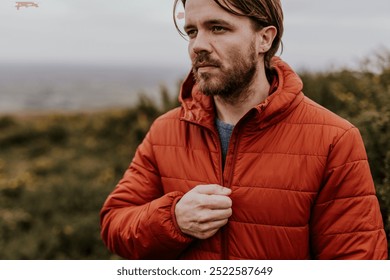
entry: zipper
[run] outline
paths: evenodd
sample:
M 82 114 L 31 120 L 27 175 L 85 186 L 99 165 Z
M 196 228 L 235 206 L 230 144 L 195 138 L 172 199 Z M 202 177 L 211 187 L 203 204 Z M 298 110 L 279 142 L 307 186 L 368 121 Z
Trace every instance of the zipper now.
M 230 168 L 223 171 L 222 182 L 227 184 L 223 185 L 223 186 L 231 189 L 232 185 L 234 171 L 237 154 L 239 140 L 240 134 L 239 136 L 240 123 L 241 122 L 237 123 L 233 130 L 232 135 L 229 142 L 229 147 L 234 144 L 233 148 L 233 152 L 231 160 L 231 164 L 228 164 Z M 229 228 L 228 224 L 222 228 L 221 233 L 221 242 L 222 248 L 221 259 L 223 260 L 227 260 L 229 255 L 228 253 L 229 251 L 229 244 L 228 240 Z M 227 182 L 225 182 L 224 177 L 224 173 L 228 171 L 228 175 Z M 226 161 L 225 163 L 225 168 L 226 166 Z M 221 161 L 222 163 L 222 158 Z
M 245 114 L 234 127 L 229 143 L 229 147 L 233 144 L 233 152 L 230 166 L 230 170 L 224 169 L 222 175 L 223 173 L 222 180 L 222 186 L 226 187 L 231 189 L 232 185 L 233 177 L 239 144 L 240 138 L 240 131 L 242 124 L 247 122 L 247 118 L 248 119 L 252 113 L 253 109 Z M 227 223 L 221 230 L 221 259 L 223 260 L 227 260 L 229 255 L 228 252 L 229 252 L 228 243 L 229 245 L 228 239 L 229 227 Z M 223 185 L 225 183 L 224 178 L 224 172 L 228 172 L 227 184 Z M 221 167 L 222 165 L 222 151 L 221 153 Z M 226 161 L 225 166 L 226 168 Z
M 220 185 L 227 188 L 231 188 L 233 177 L 235 163 L 237 155 L 237 151 L 239 139 L 239 127 L 242 122 L 243 121 L 239 121 L 234 128 L 229 143 L 229 147 L 234 144 L 233 152 L 233 156 L 231 160 L 232 164 L 229 170 L 227 184 L 225 184 L 224 173 L 227 171 L 223 169 L 222 156 L 221 141 L 218 133 L 214 127 L 207 126 L 190 120 L 184 120 L 195 125 L 200 126 L 208 130 L 212 133 L 214 139 L 213 139 L 216 144 L 219 156 L 219 169 L 221 176 Z M 221 239 L 221 260 L 228 260 L 228 253 L 229 249 L 228 242 L 228 224 L 227 224 L 220 229 Z M 232 140 L 235 142 L 232 145 Z M 226 167 L 226 161 L 225 164 Z

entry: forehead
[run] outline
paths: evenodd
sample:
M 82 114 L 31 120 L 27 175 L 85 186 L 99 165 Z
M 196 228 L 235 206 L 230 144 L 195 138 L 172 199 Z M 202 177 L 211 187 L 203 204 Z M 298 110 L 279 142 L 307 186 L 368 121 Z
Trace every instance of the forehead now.
M 233 24 L 235 23 L 240 24 L 245 21 L 249 20 L 247 17 L 239 16 L 233 14 L 225 10 L 221 7 L 213 0 L 187 0 L 185 7 L 185 25 L 201 24 L 201 23 L 212 20 L 223 20 Z

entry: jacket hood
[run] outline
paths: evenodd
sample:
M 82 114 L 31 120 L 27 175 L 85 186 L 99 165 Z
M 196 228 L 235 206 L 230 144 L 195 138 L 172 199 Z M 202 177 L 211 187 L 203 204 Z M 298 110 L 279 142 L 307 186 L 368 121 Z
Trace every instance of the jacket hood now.
M 255 121 L 259 128 L 264 128 L 278 122 L 284 118 L 302 101 L 304 96 L 302 92 L 303 84 L 298 75 L 294 72 L 290 66 L 278 57 L 274 57 L 271 62 L 271 66 L 277 75 L 278 83 L 277 89 L 261 103 L 250 110 L 257 112 Z M 179 100 L 182 104 L 183 112 L 182 119 L 206 126 L 213 126 L 215 116 L 214 103 L 213 98 L 205 95 L 200 91 L 191 71 L 181 86 Z

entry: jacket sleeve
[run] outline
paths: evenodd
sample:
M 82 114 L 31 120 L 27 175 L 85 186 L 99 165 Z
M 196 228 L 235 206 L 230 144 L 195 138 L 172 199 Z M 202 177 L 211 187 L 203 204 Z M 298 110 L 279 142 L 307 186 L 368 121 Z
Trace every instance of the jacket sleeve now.
M 153 147 L 151 141 L 151 133 L 149 132 L 142 143 L 138 148 L 133 160 L 124 175 L 116 187 L 106 200 L 100 213 L 101 235 L 104 242 L 111 251 L 125 258 L 132 259 L 174 259 L 188 246 L 192 239 L 181 232 L 176 223 L 174 212 L 175 204 L 184 194 L 180 192 L 173 192 L 164 194 L 161 184 L 161 180 L 158 172 L 153 154 Z
M 387 241 L 379 206 L 363 142 L 357 128 L 351 128 L 344 133 L 331 147 L 322 186 L 313 208 L 310 225 L 312 254 L 315 259 L 387 259 Z

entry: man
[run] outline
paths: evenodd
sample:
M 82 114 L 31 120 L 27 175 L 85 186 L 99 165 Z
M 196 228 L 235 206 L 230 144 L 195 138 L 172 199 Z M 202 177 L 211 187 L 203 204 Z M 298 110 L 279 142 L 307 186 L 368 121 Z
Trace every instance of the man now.
M 286 63 L 274 56 L 279 47 L 283 31 L 283 17 L 280 0 L 181 0 L 185 8 L 185 31 L 189 38 L 189 53 L 192 63 L 192 72 L 183 83 L 180 95 L 181 107 L 171 111 L 156 120 L 145 138 L 123 178 L 107 199 L 101 212 L 102 237 L 109 249 L 125 258 L 140 259 L 387 259 L 387 242 L 363 143 L 358 131 L 354 126 L 303 96 L 301 80 Z

